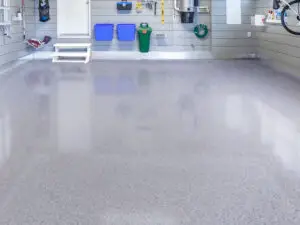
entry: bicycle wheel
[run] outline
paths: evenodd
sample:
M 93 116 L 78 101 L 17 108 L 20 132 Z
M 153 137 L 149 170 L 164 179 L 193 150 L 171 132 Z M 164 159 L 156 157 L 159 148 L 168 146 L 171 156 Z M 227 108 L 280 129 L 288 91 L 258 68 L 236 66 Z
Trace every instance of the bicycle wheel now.
M 294 0 L 284 7 L 281 14 L 281 22 L 284 28 L 290 33 L 296 35 L 300 35 L 300 0 Z

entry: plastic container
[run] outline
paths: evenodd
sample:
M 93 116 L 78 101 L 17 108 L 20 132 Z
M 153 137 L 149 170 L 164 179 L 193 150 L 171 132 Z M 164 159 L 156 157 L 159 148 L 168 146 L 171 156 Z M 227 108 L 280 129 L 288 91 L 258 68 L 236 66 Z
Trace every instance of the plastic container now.
M 124 2 L 117 2 L 117 10 L 131 10 L 132 8 L 132 2 L 128 2 L 122 1 Z
M 95 40 L 98 41 L 112 41 L 113 37 L 114 24 L 95 24 L 94 28 Z
M 150 44 L 152 29 L 147 23 L 141 23 L 139 28 L 138 29 L 139 44 L 139 48 L 140 52 L 146 53 L 149 52 L 150 48 Z
M 121 41 L 133 41 L 135 40 L 136 32 L 136 25 L 134 24 L 118 24 L 117 27 L 117 32 L 118 40 Z

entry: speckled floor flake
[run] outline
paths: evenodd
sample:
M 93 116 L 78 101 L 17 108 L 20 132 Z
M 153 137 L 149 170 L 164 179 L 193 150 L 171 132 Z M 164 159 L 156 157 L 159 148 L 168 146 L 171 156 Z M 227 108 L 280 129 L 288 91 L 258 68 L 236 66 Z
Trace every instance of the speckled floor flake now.
M 300 81 L 263 66 L 258 60 L 214 61 L 178 61 L 174 62 L 136 61 L 93 62 L 87 65 L 71 64 L 52 64 L 46 61 L 34 61 L 21 65 L 0 81 L 0 225 L 195 225 L 300 225 Z

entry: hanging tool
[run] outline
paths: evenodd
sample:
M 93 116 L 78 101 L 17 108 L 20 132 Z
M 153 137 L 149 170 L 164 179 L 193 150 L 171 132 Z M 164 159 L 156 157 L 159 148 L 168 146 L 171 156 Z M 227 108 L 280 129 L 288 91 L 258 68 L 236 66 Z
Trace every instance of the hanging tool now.
M 39 21 L 42 22 L 46 22 L 50 20 L 50 11 L 49 0 L 39 0 Z
M 165 22 L 164 8 L 164 0 L 161 0 L 161 23 L 164 24 Z
M 152 0 L 146 0 L 145 7 L 146 5 L 146 9 L 147 8 L 150 10 L 152 10 L 153 6 L 153 4 Z
M 142 4 L 141 0 L 137 0 L 136 5 L 136 11 L 137 13 L 141 13 L 143 11 Z
M 207 36 L 209 31 L 207 25 L 203 24 L 198 24 L 200 25 L 196 25 L 194 28 L 194 34 L 195 34 L 197 38 L 201 39 L 206 37 Z
M 127 0 L 123 0 L 119 2 L 117 2 L 117 10 L 121 11 L 122 10 L 126 10 L 124 11 L 128 10 L 132 10 L 132 2 L 127 2 Z
M 43 47 L 51 41 L 53 39 L 49 36 L 45 36 L 43 40 L 36 39 L 32 38 L 28 40 L 27 41 L 26 43 L 30 46 L 36 49 L 39 49 Z
M 23 20 L 22 21 L 23 36 L 23 40 L 26 40 L 26 29 L 25 14 L 25 0 L 22 0 L 22 7 L 21 11 Z
M 4 36 L 11 39 L 12 38 L 11 33 L 10 25 L 5 26 L 3 28 L 3 32 Z
M 155 0 L 154 3 L 154 14 L 156 17 L 157 13 L 157 1 Z

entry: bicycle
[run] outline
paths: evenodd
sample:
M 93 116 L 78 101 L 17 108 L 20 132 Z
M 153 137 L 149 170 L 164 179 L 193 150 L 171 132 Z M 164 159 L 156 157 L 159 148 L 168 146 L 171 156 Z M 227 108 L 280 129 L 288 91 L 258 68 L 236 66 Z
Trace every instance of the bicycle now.
M 286 0 L 273 0 L 273 8 L 276 10 L 280 8 L 280 7 L 284 7 L 283 8 L 281 12 L 281 22 L 284 28 L 290 33 L 296 35 L 300 35 L 300 0 L 295 0 L 288 3 Z M 292 14 L 296 16 L 294 17 L 290 16 L 290 14 Z M 288 20 L 287 22 L 287 18 L 288 16 Z

